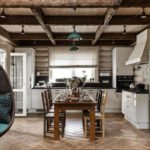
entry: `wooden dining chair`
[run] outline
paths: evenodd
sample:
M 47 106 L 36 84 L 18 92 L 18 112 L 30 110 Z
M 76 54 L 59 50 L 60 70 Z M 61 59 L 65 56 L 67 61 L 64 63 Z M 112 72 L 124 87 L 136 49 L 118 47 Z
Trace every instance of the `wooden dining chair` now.
M 102 96 L 102 90 L 101 89 L 97 89 L 96 96 L 95 100 L 96 102 L 95 112 L 100 112 L 100 107 Z M 83 110 L 82 115 L 82 120 L 83 130 L 85 130 L 84 127 L 84 118 L 85 116 L 89 116 L 89 111 L 87 110 Z M 97 124 L 99 124 L 99 121 L 97 121 Z
M 102 133 L 102 137 L 105 137 L 105 108 L 107 100 L 107 92 L 103 91 L 102 92 L 101 104 L 100 107 L 99 105 L 100 109 L 99 108 L 100 112 L 96 112 L 95 115 L 95 120 L 96 122 L 99 121 L 99 123 L 96 127 L 96 129 L 95 133 Z M 84 116 L 84 132 L 86 137 L 87 135 L 87 134 L 89 130 L 90 127 L 89 122 L 90 119 L 89 114 L 88 116 Z
M 47 90 L 47 97 L 49 100 L 50 109 L 51 109 L 55 106 L 53 106 L 53 102 L 52 95 L 51 88 L 47 88 L 46 92 Z
M 0 137 L 4 135 L 10 128 L 12 125 L 14 121 L 15 113 L 15 103 L 13 93 L 12 87 L 10 83 L 10 81 L 5 71 L 1 65 L 0 67 Z
M 54 132 L 54 123 L 53 125 L 54 121 L 54 112 L 50 112 L 48 99 L 46 99 L 46 95 L 45 94 L 46 92 L 45 91 L 41 93 L 43 105 L 44 113 L 44 131 L 43 129 L 44 133 L 44 137 L 46 137 L 46 133 L 50 133 Z M 65 125 L 65 117 L 64 115 L 60 113 L 59 116 L 60 123 L 59 126 L 60 127 L 62 132 L 61 131 L 62 137 L 64 137 Z

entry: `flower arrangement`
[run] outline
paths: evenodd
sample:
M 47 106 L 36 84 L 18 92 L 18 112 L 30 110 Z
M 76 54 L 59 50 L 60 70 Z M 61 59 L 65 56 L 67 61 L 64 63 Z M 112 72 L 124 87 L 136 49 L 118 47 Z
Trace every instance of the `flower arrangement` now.
M 67 79 L 67 83 L 66 84 L 70 91 L 71 95 L 75 95 L 79 94 L 79 88 L 83 89 L 82 88 L 84 87 L 86 79 L 87 76 L 85 75 L 86 76 L 79 78 L 81 77 L 74 76 L 71 78 Z

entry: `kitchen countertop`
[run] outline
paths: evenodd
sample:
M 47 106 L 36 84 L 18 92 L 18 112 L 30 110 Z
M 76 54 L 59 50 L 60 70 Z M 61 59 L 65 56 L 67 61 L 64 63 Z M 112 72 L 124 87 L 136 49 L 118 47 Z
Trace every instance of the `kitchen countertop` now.
M 147 90 L 141 90 L 129 89 L 125 89 L 124 91 L 130 92 L 138 94 L 149 94 L 149 91 Z
M 85 87 L 82 89 L 92 89 L 90 88 L 95 89 L 99 89 L 97 88 L 104 89 L 115 89 L 112 87 Z M 67 87 L 51 87 L 51 89 L 65 89 Z M 47 89 L 47 87 L 34 87 L 31 89 Z
M 100 83 L 98 82 L 87 82 L 84 87 L 84 89 L 92 89 L 90 88 L 97 89 L 99 88 L 104 89 L 115 89 L 111 87 L 104 87 L 100 86 Z M 56 83 L 51 83 L 52 86 L 49 88 L 54 89 L 62 89 L 66 88 L 66 83 L 62 82 L 54 82 Z M 39 87 L 41 86 L 37 87 L 36 86 L 31 89 L 47 89 L 47 87 L 41 87 L 43 86 Z

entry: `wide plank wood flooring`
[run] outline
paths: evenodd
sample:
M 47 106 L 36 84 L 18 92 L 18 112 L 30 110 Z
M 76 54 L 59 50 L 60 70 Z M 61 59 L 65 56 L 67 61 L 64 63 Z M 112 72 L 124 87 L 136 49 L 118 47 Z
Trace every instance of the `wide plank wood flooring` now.
M 82 127 L 81 114 L 67 114 L 67 120 L 65 133 L 65 137 L 63 139 L 62 137 L 60 141 L 55 141 L 49 138 L 43 138 L 43 120 L 41 116 L 35 116 L 24 118 L 15 118 L 15 121 L 12 127 L 9 132 L 2 137 L 0 139 L 0 150 L 89 150 L 100 150 L 98 149 L 105 150 L 150 150 L 150 131 L 148 130 L 139 130 L 135 128 L 129 123 L 125 120 L 124 120 L 122 116 L 116 115 L 108 115 L 106 118 L 106 136 L 104 139 L 100 137 L 101 138 L 97 138 L 94 142 L 90 142 L 88 138 L 84 137 Z

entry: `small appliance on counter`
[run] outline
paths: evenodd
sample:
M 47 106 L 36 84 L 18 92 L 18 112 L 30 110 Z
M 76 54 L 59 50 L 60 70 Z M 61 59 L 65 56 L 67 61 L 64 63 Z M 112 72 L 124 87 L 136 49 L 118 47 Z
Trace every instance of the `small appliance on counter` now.
M 141 91 L 145 90 L 145 84 L 138 84 L 136 85 L 135 86 L 135 90 L 137 90 Z

